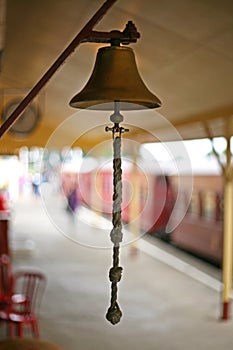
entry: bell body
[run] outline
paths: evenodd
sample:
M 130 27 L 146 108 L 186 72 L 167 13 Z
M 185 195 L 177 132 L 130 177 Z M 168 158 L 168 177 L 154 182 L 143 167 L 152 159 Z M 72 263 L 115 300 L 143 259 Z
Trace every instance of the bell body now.
M 84 109 L 89 108 L 99 110 L 113 110 L 113 102 L 120 102 L 120 110 L 132 110 L 144 108 L 155 108 L 161 106 L 161 101 L 154 95 L 148 89 L 141 78 L 137 69 L 134 53 L 131 48 L 123 46 L 112 46 L 108 47 L 99 48 L 93 72 L 86 85 L 78 94 L 74 96 L 70 102 L 71 107 Z

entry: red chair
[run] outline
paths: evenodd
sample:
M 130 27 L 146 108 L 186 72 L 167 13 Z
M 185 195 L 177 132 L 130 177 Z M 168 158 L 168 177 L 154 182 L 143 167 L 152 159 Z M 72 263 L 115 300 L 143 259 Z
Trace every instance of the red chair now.
M 6 321 L 7 323 L 9 335 L 11 338 L 15 336 L 15 330 L 17 331 L 16 335 L 23 338 L 24 334 L 25 326 L 29 326 L 34 337 L 39 338 L 38 315 L 39 308 L 41 300 L 44 290 L 46 282 L 46 278 L 44 274 L 40 272 L 28 271 L 19 271 L 14 274 L 14 294 L 11 299 L 11 303 L 9 304 L 7 308 L 0 310 L 0 320 Z M 23 301 L 21 300 L 22 296 L 25 297 Z
M 7 305 L 14 303 L 16 304 L 21 303 L 25 303 L 26 299 L 25 295 L 21 294 L 15 294 L 14 291 L 14 276 L 12 272 L 11 262 L 9 256 L 3 253 L 0 257 L 0 310 L 5 309 Z
M 11 301 L 11 297 L 13 293 L 13 277 L 11 267 L 10 258 L 7 254 L 2 254 L 0 257 L 0 309 L 4 308 L 6 304 L 10 302 Z

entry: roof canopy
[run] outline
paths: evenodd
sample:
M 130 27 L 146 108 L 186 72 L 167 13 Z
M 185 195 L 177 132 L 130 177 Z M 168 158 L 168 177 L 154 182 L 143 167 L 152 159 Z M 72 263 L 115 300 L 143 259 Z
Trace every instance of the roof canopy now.
M 123 30 L 128 20 L 133 20 L 141 36 L 137 43 L 130 45 L 134 50 L 139 72 L 148 88 L 162 100 L 163 106 L 158 110 L 125 114 L 125 123 L 131 124 L 131 137 L 143 142 L 162 137 L 167 140 L 176 138 L 172 130 L 174 126 L 183 138 L 196 138 L 208 136 L 202 121 L 207 121 L 208 129 L 212 136 L 225 135 L 226 131 L 224 119 L 233 116 L 233 2 L 226 0 L 161 0 L 118 0 L 94 29 L 100 31 Z M 19 0 L 7 2 L 6 18 L 1 20 L 0 30 L 1 60 L 0 85 L 1 93 L 1 114 L 9 102 L 23 98 L 31 89 L 90 18 L 97 9 L 103 4 L 103 0 L 56 0 L 36 0 L 32 1 Z M 54 75 L 35 100 L 41 115 L 37 129 L 30 136 L 23 138 L 15 137 L 9 133 L 0 140 L 1 153 L 13 151 L 22 145 L 35 146 L 45 146 L 51 134 L 59 128 L 57 146 L 67 144 L 90 148 L 101 140 L 110 137 L 104 131 L 104 125 L 109 123 L 109 114 L 92 111 L 79 111 L 69 107 L 69 101 L 86 83 L 92 71 L 98 48 L 103 45 L 83 42 Z M 0 4 L 4 6 L 5 0 L 0 0 Z

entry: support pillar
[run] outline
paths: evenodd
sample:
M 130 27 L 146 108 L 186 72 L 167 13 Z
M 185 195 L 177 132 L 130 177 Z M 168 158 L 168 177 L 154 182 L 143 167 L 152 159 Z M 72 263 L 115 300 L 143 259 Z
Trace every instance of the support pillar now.
M 224 201 L 223 205 L 224 209 L 223 214 L 223 236 L 222 269 L 222 281 L 223 285 L 222 290 L 222 313 L 221 320 L 229 320 L 231 316 L 231 311 L 230 313 L 231 305 L 232 277 L 233 251 L 233 168 L 232 164 L 231 143 L 231 139 L 232 121 L 230 116 L 229 118 L 225 119 L 225 136 L 227 144 L 226 151 L 226 162 L 221 161 L 220 157 L 214 146 L 213 137 L 207 123 L 204 123 L 205 130 L 212 144 L 212 150 L 222 170 L 223 179 L 224 183 Z
M 226 173 L 224 177 L 224 206 L 223 229 L 223 249 L 222 272 L 222 280 L 223 284 L 222 295 L 222 319 L 226 320 L 230 319 L 231 296 L 232 284 L 232 258 L 233 238 L 232 240 L 233 232 L 233 189 L 232 176 L 230 176 Z
M 230 141 L 232 136 L 229 133 L 231 129 L 231 121 L 229 118 L 226 123 L 226 139 L 227 143 L 226 154 L 226 164 L 223 172 L 224 178 L 224 206 L 223 229 L 223 257 L 222 276 L 223 280 L 222 303 L 223 303 L 222 318 L 224 320 L 230 319 L 231 298 L 232 282 L 232 267 L 233 257 L 232 253 L 233 247 L 233 208 L 233 175 L 232 158 Z

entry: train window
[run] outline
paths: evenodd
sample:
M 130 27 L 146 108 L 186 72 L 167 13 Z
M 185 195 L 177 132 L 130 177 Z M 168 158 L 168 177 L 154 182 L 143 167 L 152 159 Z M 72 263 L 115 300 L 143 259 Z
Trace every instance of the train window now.
M 203 214 L 202 216 L 208 219 L 214 219 L 215 217 L 215 197 L 213 192 L 211 191 L 205 191 L 202 195 L 202 202 Z
M 216 217 L 215 215 L 216 221 L 222 221 L 223 219 L 223 194 L 221 193 L 217 193 L 215 194 L 216 202 Z
M 199 215 L 200 213 L 199 195 L 199 193 L 194 191 L 193 191 L 190 203 L 188 212 L 193 215 Z
M 200 191 L 202 192 L 194 191 L 192 194 L 188 212 L 191 215 L 196 215 L 209 220 L 221 221 L 223 216 L 222 203 L 222 196 L 214 191 L 208 190 L 210 191 Z

